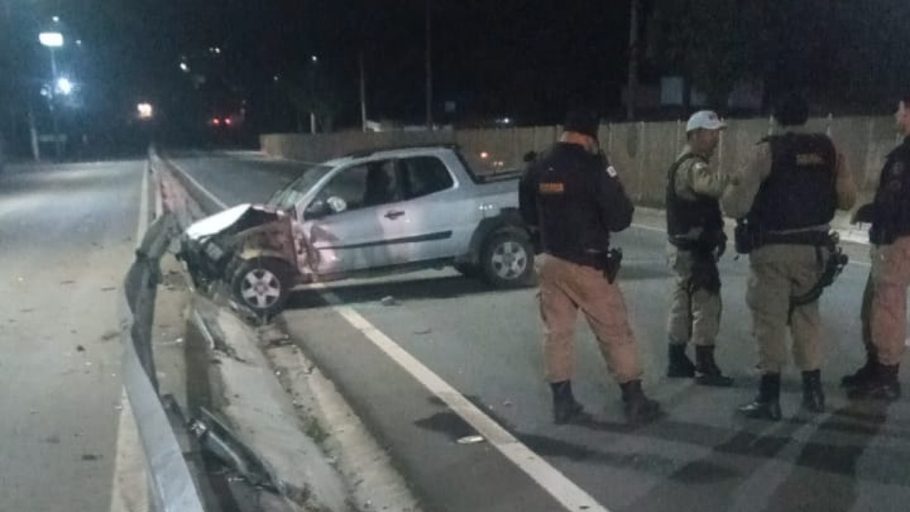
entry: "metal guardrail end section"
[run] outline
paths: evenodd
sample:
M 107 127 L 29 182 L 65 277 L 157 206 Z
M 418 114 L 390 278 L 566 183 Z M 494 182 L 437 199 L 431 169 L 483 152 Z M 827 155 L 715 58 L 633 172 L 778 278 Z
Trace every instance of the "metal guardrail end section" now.
M 174 217 L 168 214 L 157 219 L 148 229 L 137 252 L 137 256 L 126 275 L 120 310 L 123 342 L 122 373 L 127 394 L 138 429 L 145 457 L 150 485 L 150 504 L 156 512 L 204 512 L 205 508 L 180 445 L 158 393 L 151 351 L 151 329 L 160 259 L 176 233 Z
M 274 493 L 279 493 L 278 487 L 260 458 L 240 440 L 222 420 L 213 413 L 201 406 L 199 417 L 191 420 L 189 429 L 196 437 L 204 449 L 242 476 L 248 483 Z

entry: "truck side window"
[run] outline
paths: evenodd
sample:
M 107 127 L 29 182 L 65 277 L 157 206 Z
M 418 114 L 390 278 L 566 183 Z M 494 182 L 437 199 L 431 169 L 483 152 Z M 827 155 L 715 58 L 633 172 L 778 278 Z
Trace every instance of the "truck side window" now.
M 451 174 L 442 161 L 435 157 L 425 156 L 404 159 L 400 161 L 402 172 L 402 177 L 407 200 L 420 197 L 451 188 L 454 184 Z
M 386 160 L 366 163 L 343 170 L 328 183 L 318 195 L 317 201 L 326 201 L 333 196 L 344 200 L 347 206 L 345 211 L 381 205 L 399 200 L 399 185 L 396 174 L 394 160 Z

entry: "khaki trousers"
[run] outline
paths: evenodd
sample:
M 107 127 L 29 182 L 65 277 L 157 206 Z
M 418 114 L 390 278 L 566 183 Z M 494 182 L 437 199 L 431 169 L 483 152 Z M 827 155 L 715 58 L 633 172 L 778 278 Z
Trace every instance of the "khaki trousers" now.
M 617 382 L 622 383 L 642 378 L 635 338 L 628 322 L 626 307 L 621 291 L 616 283 L 610 284 L 601 272 L 591 267 L 579 265 L 545 254 L 538 259 L 540 313 L 544 326 L 544 358 L 546 379 L 550 382 L 560 382 L 573 378 L 575 364 L 574 343 L 574 332 L 578 309 L 582 311 L 597 339 L 599 348 L 611 373 Z
M 871 253 L 872 257 L 872 265 L 870 273 L 871 289 L 869 293 L 872 299 L 864 302 L 864 310 L 868 310 L 869 336 L 880 363 L 886 365 L 895 365 L 900 363 L 905 350 L 905 340 L 907 332 L 906 303 L 908 286 L 910 286 L 910 237 L 900 237 L 891 245 L 873 246 Z
M 667 330 L 670 343 L 677 344 L 685 344 L 690 341 L 696 345 L 709 346 L 714 345 L 719 329 L 722 307 L 720 293 L 712 293 L 702 288 L 692 291 L 690 286 L 693 275 L 692 271 L 694 263 L 693 252 L 683 251 L 671 246 L 668 253 L 668 264 L 676 275 L 672 283 L 670 292 L 671 302 L 667 324 Z
M 769 245 L 754 250 L 750 256 L 750 274 L 746 298 L 753 317 L 753 334 L 758 345 L 760 369 L 765 373 L 779 373 L 788 361 L 786 340 L 788 329 L 792 339 L 792 352 L 795 363 L 803 371 L 818 370 L 821 365 L 821 325 L 817 301 L 797 307 L 790 313 L 790 296 L 803 294 L 811 289 L 818 280 L 823 270 L 823 265 L 819 263 L 815 247 L 799 245 Z

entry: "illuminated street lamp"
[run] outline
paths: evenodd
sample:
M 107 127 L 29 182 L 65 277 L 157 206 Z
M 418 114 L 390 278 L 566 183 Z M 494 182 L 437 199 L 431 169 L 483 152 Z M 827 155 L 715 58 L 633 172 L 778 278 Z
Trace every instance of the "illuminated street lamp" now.
M 142 102 L 137 104 L 137 112 L 139 119 L 146 120 L 150 119 L 154 116 L 154 111 L 153 107 L 150 103 L 146 102 Z
M 56 92 L 65 96 L 71 94 L 74 88 L 73 82 L 66 77 L 61 77 L 56 80 L 55 87 Z
M 48 31 L 50 32 L 41 32 L 39 35 L 39 42 L 44 46 L 51 48 L 58 48 L 64 46 L 64 36 L 59 32 Z

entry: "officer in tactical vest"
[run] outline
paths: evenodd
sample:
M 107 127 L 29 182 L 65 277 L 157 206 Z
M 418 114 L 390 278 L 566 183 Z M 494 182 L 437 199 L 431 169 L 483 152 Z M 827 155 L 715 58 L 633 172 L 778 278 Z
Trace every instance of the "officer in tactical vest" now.
M 822 288 L 831 282 L 845 262 L 830 233 L 830 224 L 836 209 L 850 210 L 856 198 L 856 188 L 840 154 L 826 135 L 807 131 L 804 126 L 808 119 L 808 105 L 800 95 L 790 94 L 776 106 L 773 116 L 785 133 L 768 137 L 759 143 L 751 162 L 732 178 L 721 200 L 725 213 L 739 220 L 736 235 L 737 251 L 750 254 L 750 275 L 746 299 L 753 316 L 753 332 L 759 348 L 761 379 L 758 395 L 754 401 L 739 408 L 739 412 L 748 417 L 776 420 L 782 418 L 779 402 L 781 371 L 787 362 L 786 335 L 790 332 L 795 363 L 802 370 L 803 410 L 816 413 L 824 411 L 825 399 L 820 380 L 821 338 L 818 301 Z
M 718 333 L 722 306 L 720 294 L 721 283 L 716 261 L 725 250 L 724 222 L 718 199 L 722 195 L 726 182 L 725 175 L 709 168 L 709 161 L 718 144 L 720 132 L 726 126 L 713 111 L 700 111 L 691 116 L 686 125 L 687 144 L 668 172 L 666 192 L 666 208 L 669 249 L 669 262 L 676 275 L 672 285 L 671 304 L 668 321 L 669 354 L 668 377 L 694 377 L 698 384 L 714 386 L 731 386 L 732 379 L 723 375 L 714 358 L 715 341 Z M 687 343 L 691 340 L 695 346 L 696 364 L 692 363 L 686 354 Z
M 574 367 L 573 336 L 578 309 L 582 311 L 595 335 L 609 369 L 621 387 L 625 413 L 629 421 L 635 423 L 653 419 L 660 415 L 659 405 L 645 396 L 641 384 L 641 371 L 636 340 L 628 321 L 623 295 L 615 280 L 621 254 L 610 248 L 610 233 L 626 229 L 631 223 L 633 206 L 614 170 L 599 151 L 597 143 L 598 115 L 586 110 L 577 110 L 568 115 L 560 141 L 529 165 L 519 185 L 520 212 L 525 223 L 538 231 L 543 254 L 537 261 L 540 286 L 540 310 L 545 329 L 544 346 L 545 374 L 553 392 L 554 421 L 558 424 L 584 419 L 583 407 L 575 400 L 571 386 Z
M 851 398 L 870 398 L 891 401 L 900 398 L 901 388 L 898 379 L 899 366 L 905 350 L 907 289 L 910 284 L 910 92 L 900 101 L 895 115 L 898 129 L 905 138 L 902 143 L 889 154 L 881 174 L 873 204 L 864 206 L 858 213 L 859 220 L 873 223 L 870 230 L 871 256 L 871 268 L 863 303 L 863 335 L 867 353 L 867 363 L 853 374 L 843 378 L 842 383 Z

